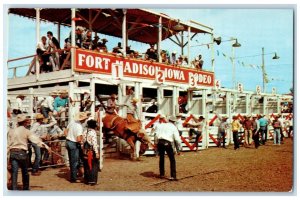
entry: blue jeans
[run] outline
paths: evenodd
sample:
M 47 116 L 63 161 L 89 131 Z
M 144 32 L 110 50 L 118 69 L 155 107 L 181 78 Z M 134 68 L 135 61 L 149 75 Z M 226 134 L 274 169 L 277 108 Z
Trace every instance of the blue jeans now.
M 173 148 L 171 142 L 168 141 L 163 139 L 159 139 L 157 146 L 159 154 L 159 166 L 160 176 L 164 176 L 165 174 L 165 153 L 166 151 L 169 158 L 170 164 L 170 169 L 171 177 L 175 178 L 176 180 L 176 163 Z
M 32 143 L 32 146 L 34 150 L 35 154 L 35 158 L 32 169 L 32 172 L 37 172 L 39 170 L 41 158 L 41 148 L 36 144 Z M 30 162 L 31 160 L 31 156 L 30 157 Z M 31 151 L 31 147 L 30 150 L 28 151 Z M 31 153 L 29 154 L 31 155 Z
M 25 150 L 19 150 L 17 151 L 10 151 L 10 159 L 12 167 L 12 190 L 18 190 L 17 186 L 18 172 L 19 167 L 21 168 L 22 174 L 23 190 L 29 190 L 29 177 L 27 164 L 28 156 Z
M 199 131 L 194 130 L 196 129 L 191 128 L 189 131 L 189 135 L 191 138 L 194 133 L 196 136 L 195 140 L 196 150 L 198 150 L 198 142 L 200 135 L 201 137 L 201 132 Z
M 66 147 L 68 151 L 69 162 L 70 168 L 70 181 L 73 182 L 77 180 L 77 172 L 80 166 L 79 163 L 79 157 L 80 148 L 81 148 L 79 143 L 70 141 L 71 140 L 67 140 L 66 143 Z
M 49 108 L 45 107 L 42 106 L 41 109 L 41 113 L 45 116 L 43 117 L 48 118 L 48 114 L 51 110 Z
M 280 128 L 275 128 L 274 131 L 274 135 L 273 136 L 274 140 L 274 144 L 278 143 L 279 145 L 281 140 Z
M 265 126 L 261 126 L 259 131 L 261 134 L 261 138 L 263 146 L 264 145 L 267 139 L 267 127 Z

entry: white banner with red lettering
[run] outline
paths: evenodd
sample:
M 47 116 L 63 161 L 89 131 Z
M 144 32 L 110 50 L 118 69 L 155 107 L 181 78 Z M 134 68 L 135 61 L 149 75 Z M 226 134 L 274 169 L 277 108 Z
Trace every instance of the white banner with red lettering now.
M 141 60 L 118 57 L 113 55 L 111 55 L 95 52 L 78 49 L 75 49 L 75 71 L 91 73 L 96 73 L 110 75 L 120 77 L 125 77 L 141 79 L 155 80 L 159 82 L 170 82 L 183 84 L 187 84 L 197 86 L 214 86 L 214 73 L 206 71 L 201 71 L 194 69 L 183 67 L 176 67 L 171 65 L 167 65 L 160 63 Z

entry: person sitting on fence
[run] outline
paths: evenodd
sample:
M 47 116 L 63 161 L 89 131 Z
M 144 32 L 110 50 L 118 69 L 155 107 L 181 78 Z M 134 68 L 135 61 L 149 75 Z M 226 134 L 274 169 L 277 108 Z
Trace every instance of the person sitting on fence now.
M 147 50 L 145 54 L 147 55 L 147 60 L 152 60 L 157 61 L 157 51 L 154 47 L 154 44 L 150 44 L 150 48 L 148 49 Z
M 189 133 L 189 139 L 192 140 L 193 136 L 194 133 L 196 136 L 195 140 L 196 150 L 194 151 L 198 151 L 198 145 L 199 139 L 202 134 L 203 129 L 205 124 L 205 118 L 202 116 L 200 116 L 198 120 L 194 118 L 195 122 L 196 123 L 186 123 L 187 127 L 194 127 L 194 128 L 190 128 Z M 195 127 L 197 129 L 194 129 Z
M 53 114 L 57 117 L 57 120 L 60 127 L 66 127 L 65 120 L 66 122 L 66 116 L 68 100 L 67 95 L 68 97 L 68 92 L 66 90 L 62 90 L 61 92 L 60 90 L 60 95 L 55 98 L 54 103 L 54 110 Z
M 244 146 L 246 147 L 252 144 L 252 138 L 253 134 L 252 130 L 253 128 L 252 126 L 253 124 L 250 118 L 252 116 L 245 116 L 245 119 L 243 123 L 244 133 L 244 139 L 245 137 Z
M 27 113 L 24 108 L 23 106 L 23 102 L 26 96 L 24 95 L 19 95 L 16 97 L 16 101 L 14 105 L 13 103 L 13 114 L 16 115 L 24 113 Z
M 48 40 L 49 38 L 48 43 L 50 48 L 50 52 L 53 52 L 52 54 L 52 58 L 54 59 L 54 66 L 52 63 L 53 70 L 55 71 L 59 70 L 60 66 L 60 54 L 59 50 L 61 49 L 58 40 L 54 37 L 52 32 L 50 31 L 48 31 L 47 34 Z M 51 58 L 50 56 L 50 60 L 51 62 Z M 52 51 L 56 51 L 54 52 Z
M 41 113 L 45 116 L 43 117 L 48 118 L 48 114 L 49 112 L 53 112 L 54 110 L 54 99 L 58 96 L 58 92 L 57 91 L 53 91 L 51 92 L 50 92 L 48 97 L 44 98 L 41 103 Z
M 222 147 L 225 148 L 227 147 L 225 147 L 226 141 L 226 132 L 229 126 L 228 122 L 227 121 L 228 117 L 227 116 L 224 116 L 221 118 L 221 122 L 218 127 L 218 134 L 219 132 L 218 136 L 219 140 L 218 141 L 218 147 L 222 146 L 221 145 L 221 143 L 223 143 Z
M 49 54 L 50 49 L 47 43 L 47 37 L 43 36 L 42 36 L 41 40 L 37 45 L 37 47 L 36 52 L 39 58 L 40 68 L 40 73 L 45 72 L 49 72 L 53 71 L 50 62 L 50 52 Z M 32 73 L 35 73 L 35 70 L 33 70 Z

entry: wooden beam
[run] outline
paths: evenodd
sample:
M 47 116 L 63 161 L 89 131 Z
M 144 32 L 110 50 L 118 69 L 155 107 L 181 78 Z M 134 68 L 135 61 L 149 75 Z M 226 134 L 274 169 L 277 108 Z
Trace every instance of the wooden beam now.
M 101 9 L 99 10 L 98 10 L 96 15 L 94 17 L 91 22 L 92 25 L 98 17 L 99 15 L 102 11 L 102 9 Z
M 79 13 L 77 11 L 76 14 L 77 15 L 88 24 L 89 24 L 89 21 L 86 19 L 84 19 L 86 18 Z
M 180 46 L 180 44 L 176 42 L 176 41 L 171 38 L 169 38 L 170 40 L 179 46 Z

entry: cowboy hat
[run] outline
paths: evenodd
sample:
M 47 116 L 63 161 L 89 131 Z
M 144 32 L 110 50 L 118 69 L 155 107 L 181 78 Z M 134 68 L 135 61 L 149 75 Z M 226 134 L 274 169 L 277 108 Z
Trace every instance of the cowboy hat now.
M 27 97 L 25 95 L 21 94 L 16 97 L 16 98 L 23 97 Z
M 84 112 L 80 112 L 76 114 L 74 118 L 76 122 L 77 121 L 81 121 L 84 120 L 88 118 L 87 114 Z
M 105 42 L 103 41 L 107 42 L 109 41 L 105 38 L 101 39 L 101 41 L 102 41 Z
M 131 103 L 135 102 L 136 104 L 139 100 L 136 98 L 132 98 L 131 101 Z
M 36 113 L 35 119 L 37 120 L 41 119 L 44 119 L 44 115 L 40 113 L 38 113 L 37 115 Z
M 173 116 L 172 115 L 169 119 L 169 121 L 174 122 L 178 121 L 177 120 L 177 118 Z
M 20 122 L 22 122 L 26 120 L 30 120 L 30 118 L 29 118 L 24 114 L 18 114 L 17 116 L 17 120 L 18 124 Z
M 66 90 L 63 90 L 59 91 L 59 94 L 68 94 L 68 91 Z

